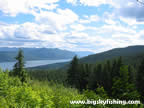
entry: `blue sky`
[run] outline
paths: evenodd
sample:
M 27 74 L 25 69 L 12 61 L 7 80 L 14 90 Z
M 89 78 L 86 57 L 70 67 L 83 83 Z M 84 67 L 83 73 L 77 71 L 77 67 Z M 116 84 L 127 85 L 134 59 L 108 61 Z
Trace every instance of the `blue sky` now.
M 74 51 L 87 51 L 100 52 L 108 50 L 113 48 L 124 47 L 132 45 L 144 45 L 144 5 L 140 4 L 135 0 L 0 0 L 0 47 L 36 47 L 57 48 Z

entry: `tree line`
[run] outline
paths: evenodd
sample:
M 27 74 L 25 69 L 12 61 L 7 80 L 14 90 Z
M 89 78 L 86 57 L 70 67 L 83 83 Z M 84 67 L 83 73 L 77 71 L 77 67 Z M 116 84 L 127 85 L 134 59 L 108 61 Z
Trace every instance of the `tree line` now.
M 80 63 L 76 55 L 71 62 L 70 65 L 70 66 L 67 72 L 67 83 L 73 87 L 74 87 L 80 90 L 81 91 L 85 89 L 87 89 L 95 91 L 99 87 L 103 87 L 109 97 L 117 99 L 128 100 L 141 99 L 142 102 L 144 99 L 144 83 L 143 85 L 144 79 L 144 58 L 138 68 L 139 69 L 136 69 L 132 66 L 123 64 L 122 57 L 121 57 L 110 62 L 109 59 L 106 63 L 100 64 L 86 64 Z

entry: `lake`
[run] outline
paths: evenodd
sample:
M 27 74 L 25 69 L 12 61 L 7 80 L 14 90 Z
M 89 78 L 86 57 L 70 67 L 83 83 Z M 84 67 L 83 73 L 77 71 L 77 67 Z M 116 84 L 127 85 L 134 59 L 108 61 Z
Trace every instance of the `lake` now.
M 65 62 L 70 61 L 70 59 L 64 59 L 60 60 L 40 60 L 26 61 L 25 64 L 26 69 L 28 67 L 32 67 L 44 65 L 56 63 Z M 1 61 L 0 66 L 3 70 L 8 69 L 10 70 L 14 68 L 13 67 L 16 62 L 2 62 Z

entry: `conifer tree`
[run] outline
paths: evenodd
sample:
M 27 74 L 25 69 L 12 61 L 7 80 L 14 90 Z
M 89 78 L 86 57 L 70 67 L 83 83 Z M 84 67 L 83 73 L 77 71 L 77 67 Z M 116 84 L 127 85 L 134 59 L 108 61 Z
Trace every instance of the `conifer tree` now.
M 117 63 L 116 59 L 115 59 L 112 64 L 111 74 L 112 78 L 116 76 L 115 73 L 116 73 L 116 69 Z
M 98 78 L 97 76 L 98 80 L 98 84 L 101 85 L 102 85 L 102 80 L 103 82 L 102 78 L 103 80 L 102 71 L 102 64 L 98 64 L 97 69 L 97 73 L 96 71 Z
M 120 76 L 120 69 L 123 65 L 122 61 L 122 57 L 120 57 L 117 61 L 116 58 L 113 62 L 111 71 L 111 75 L 109 76 L 111 76 L 110 81 L 110 88 L 112 88 L 113 84 L 113 79 L 119 78 Z M 109 92 L 111 94 L 109 95 L 113 95 L 111 93 L 113 92 Z
M 89 83 L 89 88 L 93 90 L 95 90 L 98 86 L 99 85 L 103 84 L 102 83 L 102 76 L 103 78 L 102 73 L 102 66 L 103 65 L 99 64 L 94 67 L 94 71 L 91 73 Z
M 119 72 L 121 67 L 123 66 L 122 59 L 121 55 L 117 61 L 117 63 L 116 70 L 117 68 L 116 72 L 116 76 L 120 76 L 120 72 Z
M 137 86 L 138 90 L 141 95 L 141 98 L 143 101 L 144 97 L 144 59 L 143 59 L 140 65 L 138 70 L 137 75 L 136 82 L 137 80 Z
M 130 64 L 128 67 L 129 82 L 129 83 L 133 83 L 136 84 L 136 77 L 134 69 Z
M 14 66 L 13 72 L 14 76 L 18 76 L 21 80 L 23 82 L 21 83 L 26 82 L 26 76 L 27 76 L 26 72 L 24 68 L 24 57 L 23 52 L 20 48 L 18 54 L 15 59 L 17 60 L 16 64 Z
M 111 81 L 110 70 L 110 64 L 108 60 L 106 64 L 104 64 L 103 72 L 103 76 L 102 74 L 103 78 L 103 85 L 104 89 L 108 91 L 108 92 L 112 92 L 110 90 L 111 86 L 110 79 Z
M 127 99 L 125 100 L 134 99 L 139 99 L 139 95 L 134 85 L 135 84 L 129 83 L 128 68 L 128 66 L 122 66 L 120 69 L 120 76 L 118 77 L 113 78 L 112 94 L 113 97 L 117 99 Z
M 124 64 L 122 62 L 122 58 L 121 56 L 118 60 L 114 60 L 112 68 L 112 77 L 119 77 L 120 76 L 119 71 L 120 71 L 120 67 Z
M 108 60 L 106 64 L 107 68 L 107 87 L 109 93 L 110 91 L 111 85 L 111 81 L 110 83 L 111 80 L 111 76 L 112 78 L 111 73 L 111 69 L 112 71 L 111 66 L 111 64 L 109 60 Z
M 82 90 L 87 88 L 88 82 L 88 73 L 87 69 L 84 68 L 88 68 L 88 71 L 89 69 L 90 71 L 89 66 L 88 64 L 83 65 L 85 64 L 79 64 L 79 69 L 77 73 L 76 74 L 76 80 L 77 82 L 76 86 L 78 89 L 82 91 Z
M 70 83 L 70 85 L 75 87 L 77 83 L 78 78 L 77 80 L 77 74 L 79 70 L 79 65 L 78 67 L 79 64 L 77 56 L 74 56 L 73 60 L 71 61 L 70 66 L 67 73 L 68 75 L 67 79 L 68 83 L 69 85 Z

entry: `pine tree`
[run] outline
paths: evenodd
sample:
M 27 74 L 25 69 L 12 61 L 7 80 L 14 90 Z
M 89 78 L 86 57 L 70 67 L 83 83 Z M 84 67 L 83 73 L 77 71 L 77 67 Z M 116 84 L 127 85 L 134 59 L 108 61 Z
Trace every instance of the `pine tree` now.
M 117 62 L 115 59 L 112 64 L 111 75 L 112 79 L 113 78 L 116 76 L 116 72 Z
M 121 67 L 123 66 L 122 59 L 122 57 L 120 56 L 117 62 L 116 70 L 117 68 L 116 72 L 116 76 L 120 76 L 120 72 L 119 72 Z
M 137 86 L 138 90 L 141 95 L 141 99 L 144 100 L 144 83 L 143 85 L 144 81 L 144 59 L 143 59 L 140 65 L 138 70 L 137 75 L 136 82 L 137 80 Z
M 93 90 L 94 90 L 99 86 L 97 85 L 102 85 L 102 77 L 103 79 L 102 72 L 102 66 L 103 65 L 99 64 L 95 66 L 93 72 L 91 73 L 90 78 L 92 80 L 89 80 L 89 88 Z
M 26 72 L 24 68 L 24 57 L 23 52 L 20 48 L 18 54 L 15 59 L 17 60 L 16 64 L 14 65 L 13 74 L 14 76 L 18 76 L 21 80 L 23 82 L 21 83 L 26 82 L 26 78 L 27 76 Z
M 103 72 L 103 76 L 102 74 L 103 78 L 103 85 L 104 89 L 108 91 L 108 93 L 112 91 L 110 91 L 111 85 L 111 81 L 110 83 L 111 77 L 110 73 L 111 71 L 110 62 L 108 60 L 106 64 L 104 64 Z
M 67 73 L 68 75 L 67 79 L 68 83 L 69 84 L 74 87 L 76 87 L 77 82 L 78 78 L 77 80 L 77 74 L 79 70 L 79 62 L 77 56 L 74 56 L 73 60 L 71 61 L 70 66 Z
M 88 64 L 84 65 L 85 64 L 79 64 L 79 69 L 77 73 L 76 74 L 76 80 L 77 82 L 76 87 L 81 91 L 84 89 L 86 89 L 88 84 L 88 73 L 90 72 L 87 72 L 87 69 L 84 68 L 88 68 L 88 70 L 90 70 L 89 67 L 89 65 Z
M 121 56 L 118 60 L 114 60 L 113 63 L 111 72 L 111 76 L 114 78 L 115 77 L 119 77 L 120 76 L 119 71 L 120 71 L 120 67 L 123 66 L 122 59 L 122 58 Z
M 118 60 L 114 59 L 111 69 L 111 70 L 110 74 L 111 72 L 110 77 L 111 77 L 110 80 L 110 88 L 112 88 L 113 84 L 113 79 L 115 79 L 119 77 L 120 77 L 120 67 L 124 66 L 123 65 L 122 61 L 122 57 L 121 56 Z M 111 93 L 113 92 L 109 92 L 111 94 L 109 95 L 113 95 Z
M 136 74 L 135 76 L 135 71 L 133 67 L 129 65 L 128 68 L 129 81 L 129 83 L 133 83 L 136 84 L 136 76 L 135 78 Z
M 98 64 L 97 69 L 97 73 L 96 71 L 98 78 L 97 76 L 98 82 L 99 83 L 97 84 L 102 85 L 102 77 L 103 79 L 102 72 L 102 64 Z
M 139 99 L 139 95 L 134 85 L 135 84 L 129 83 L 128 68 L 128 66 L 122 66 L 120 69 L 120 76 L 118 77 L 113 78 L 112 94 L 113 97 L 117 99 L 127 99 L 125 100 L 134 99 Z

